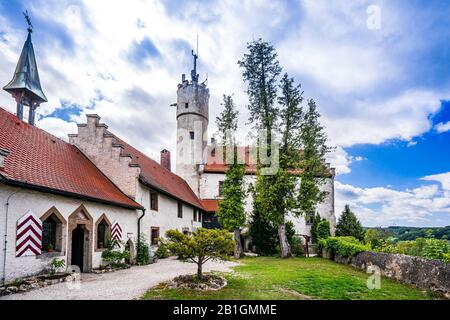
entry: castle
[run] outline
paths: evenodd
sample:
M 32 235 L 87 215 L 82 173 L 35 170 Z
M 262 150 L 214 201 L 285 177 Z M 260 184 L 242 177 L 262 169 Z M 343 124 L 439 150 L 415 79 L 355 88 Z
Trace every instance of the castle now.
M 69 135 L 69 143 L 59 139 L 35 126 L 35 110 L 47 100 L 41 86 L 31 38 L 32 29 L 28 28 L 28 35 L 18 62 L 12 81 L 3 88 L 15 98 L 17 110 L 15 115 L 0 107 L 0 200 L 1 204 L 0 243 L 0 271 L 2 282 L 42 272 L 55 257 L 65 260 L 67 266 L 76 266 L 80 271 L 88 272 L 102 264 L 101 254 L 109 237 L 119 240 L 130 252 L 130 264 L 135 260 L 137 242 L 145 241 L 154 249 L 167 230 L 177 229 L 185 233 L 190 233 L 201 227 L 218 227 L 215 216 L 221 196 L 221 185 L 225 178 L 227 166 L 219 161 L 220 155 L 214 139 L 208 145 L 209 101 L 209 91 L 205 83 L 199 83 L 195 57 L 190 81 L 183 75 L 177 91 L 176 116 L 177 122 L 176 173 L 171 171 L 171 152 L 162 149 L 159 163 L 144 154 L 119 137 L 95 114 L 86 115 L 87 121 L 77 125 L 78 133 Z M 334 205 L 334 172 L 322 187 L 329 193 L 317 209 L 321 216 L 329 220 L 333 231 L 335 226 Z M 250 159 L 248 147 L 242 147 L 246 171 L 245 180 L 247 184 L 254 182 L 256 170 Z M 308 217 L 292 218 L 297 235 L 309 235 L 311 222 Z M 246 201 L 246 212 L 250 215 L 252 203 L 250 196 Z M 245 250 L 252 250 L 250 238 L 245 240 Z M 23 121 L 25 107 L 29 108 L 28 121 Z

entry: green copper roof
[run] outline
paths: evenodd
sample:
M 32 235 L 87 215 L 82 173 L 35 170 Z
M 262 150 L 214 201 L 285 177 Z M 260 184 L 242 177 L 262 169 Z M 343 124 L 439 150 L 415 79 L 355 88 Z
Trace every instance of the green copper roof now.
M 30 94 L 32 99 L 38 102 L 47 102 L 47 98 L 43 92 L 41 86 L 32 42 L 31 39 L 31 32 L 29 32 L 17 65 L 13 79 L 6 85 L 3 89 L 12 94 L 16 92 L 25 91 L 25 93 Z

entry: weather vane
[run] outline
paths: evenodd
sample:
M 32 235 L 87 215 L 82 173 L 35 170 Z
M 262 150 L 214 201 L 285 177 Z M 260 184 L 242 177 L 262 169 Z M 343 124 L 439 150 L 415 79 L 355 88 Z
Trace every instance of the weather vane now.
M 33 26 L 31 22 L 31 20 L 29 16 L 27 9 L 24 13 L 23 11 L 23 13 L 28 25 L 28 30 L 27 28 L 28 32 L 30 32 L 31 34 L 33 27 Z

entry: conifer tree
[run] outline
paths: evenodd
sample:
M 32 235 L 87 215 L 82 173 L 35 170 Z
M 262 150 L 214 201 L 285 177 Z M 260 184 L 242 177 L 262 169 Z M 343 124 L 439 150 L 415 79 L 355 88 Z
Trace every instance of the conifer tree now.
M 244 207 L 246 195 L 244 185 L 245 168 L 243 164 L 238 163 L 238 159 L 237 150 L 235 142 L 235 132 L 237 128 L 237 119 L 238 113 L 235 109 L 232 97 L 224 95 L 223 97 L 224 101 L 223 105 L 224 109 L 220 116 L 215 119 L 220 133 L 225 150 L 228 145 L 232 151 L 232 163 L 228 163 L 228 168 L 226 174 L 226 178 L 223 184 L 223 200 L 219 200 L 219 209 L 217 213 L 218 220 L 225 229 L 234 232 L 235 246 L 234 254 L 235 258 L 240 258 L 243 253 L 243 247 L 241 241 L 241 231 L 246 219 Z
M 356 216 L 351 210 L 348 204 L 346 204 L 344 210 L 341 215 L 336 226 L 336 236 L 351 236 L 356 238 L 360 240 L 364 240 L 364 231 L 360 222 Z
M 278 120 L 278 109 L 275 104 L 277 95 L 277 80 L 281 70 L 274 47 L 269 43 L 259 39 L 258 40 L 247 43 L 247 53 L 245 53 L 243 59 L 238 61 L 238 65 L 242 68 L 243 81 L 247 84 L 247 92 L 249 100 L 248 110 L 250 111 L 249 122 L 260 134 L 264 131 L 267 133 L 266 140 L 259 142 L 263 145 L 258 145 L 258 149 L 263 147 L 269 157 L 271 155 L 272 131 Z M 256 181 L 253 190 L 253 219 L 252 224 L 261 226 L 265 222 L 274 223 L 270 220 L 275 216 L 276 209 L 273 192 L 267 188 L 273 184 L 274 176 L 262 175 L 261 170 L 262 167 L 258 151 Z M 258 247 L 263 246 L 263 243 L 259 243 L 256 236 L 253 243 Z
M 327 145 L 327 137 L 324 131 L 324 127 L 319 122 L 320 115 L 314 100 L 310 99 L 302 121 L 299 138 L 301 147 L 300 166 L 302 170 L 299 194 L 299 210 L 304 214 L 314 214 L 316 211 L 316 206 L 325 199 L 327 192 L 320 190 L 320 186 L 324 183 L 326 178 L 331 174 L 327 165 L 325 157 L 327 153 L 331 150 Z

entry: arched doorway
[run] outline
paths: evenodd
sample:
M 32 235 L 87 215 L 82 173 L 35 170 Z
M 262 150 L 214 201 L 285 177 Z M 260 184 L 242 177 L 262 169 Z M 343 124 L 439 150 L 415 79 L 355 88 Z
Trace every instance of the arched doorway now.
M 83 205 L 82 205 L 70 215 L 68 219 L 68 246 L 67 265 L 70 266 L 75 265 L 79 267 L 81 272 L 90 272 L 92 269 L 92 260 L 93 238 L 93 219 Z
M 72 244 L 71 261 L 71 265 L 75 265 L 79 267 L 82 272 L 84 271 L 84 241 L 85 231 L 82 225 L 77 225 L 77 226 L 72 232 Z

